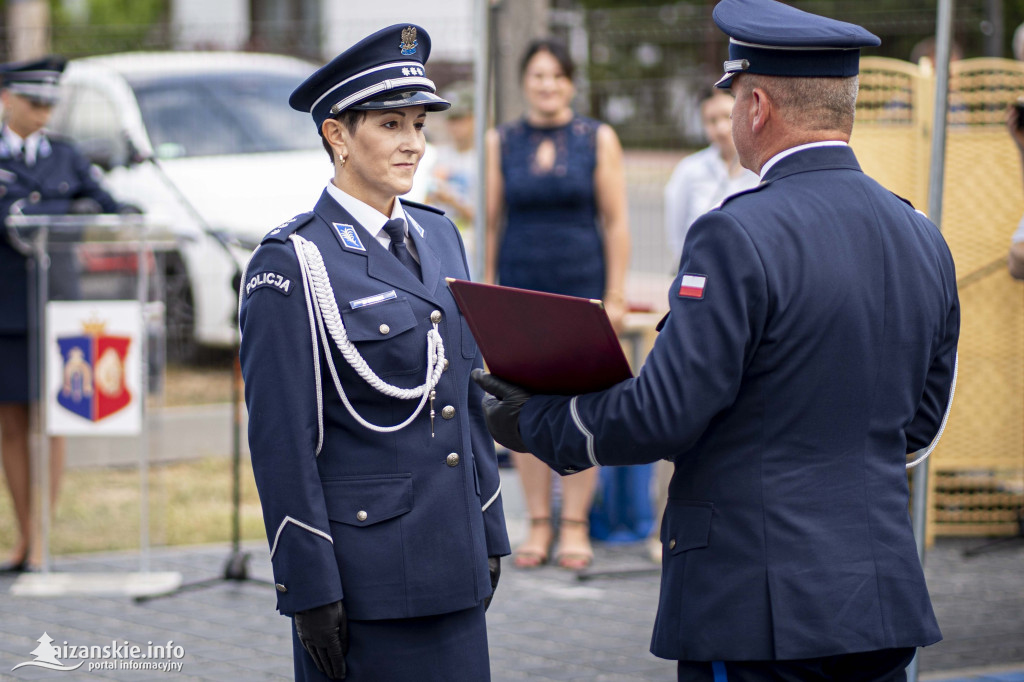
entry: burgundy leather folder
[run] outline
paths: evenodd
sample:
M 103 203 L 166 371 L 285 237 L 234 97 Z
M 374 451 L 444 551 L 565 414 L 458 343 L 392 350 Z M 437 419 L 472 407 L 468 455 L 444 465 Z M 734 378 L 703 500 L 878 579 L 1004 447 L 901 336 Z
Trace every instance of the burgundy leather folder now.
M 466 319 L 491 373 L 535 393 L 572 395 L 602 390 L 631 377 L 632 372 L 601 301 L 458 280 L 448 278 L 448 283 L 458 305 Z

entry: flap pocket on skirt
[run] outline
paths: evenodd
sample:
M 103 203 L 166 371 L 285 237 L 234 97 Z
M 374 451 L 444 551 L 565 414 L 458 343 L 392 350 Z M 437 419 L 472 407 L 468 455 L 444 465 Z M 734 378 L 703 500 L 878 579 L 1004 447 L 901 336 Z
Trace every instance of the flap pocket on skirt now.
M 387 476 L 371 476 L 326 480 L 322 483 L 329 521 L 359 527 L 368 526 L 401 516 L 413 508 L 412 474 L 398 474 Z
M 665 549 L 673 554 L 708 546 L 714 507 L 711 502 L 668 499 L 662 533 L 662 541 Z

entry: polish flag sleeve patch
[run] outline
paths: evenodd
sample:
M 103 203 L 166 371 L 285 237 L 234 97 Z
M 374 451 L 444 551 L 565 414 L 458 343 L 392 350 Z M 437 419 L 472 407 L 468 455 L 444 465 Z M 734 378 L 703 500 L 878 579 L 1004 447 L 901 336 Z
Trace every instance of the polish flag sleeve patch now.
M 696 274 L 683 274 L 679 291 L 678 296 L 684 298 L 700 299 L 704 298 L 707 281 L 707 276 Z

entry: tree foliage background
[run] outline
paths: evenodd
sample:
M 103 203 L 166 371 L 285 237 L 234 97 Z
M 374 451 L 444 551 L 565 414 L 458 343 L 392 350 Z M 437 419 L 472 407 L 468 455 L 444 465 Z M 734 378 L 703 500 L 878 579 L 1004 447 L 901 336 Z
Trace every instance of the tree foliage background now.
M 560 9 L 583 9 L 586 42 L 583 61 L 587 76 L 580 107 L 613 125 L 628 146 L 657 148 L 680 146 L 696 147 L 703 144 L 698 107 L 701 92 L 721 75 L 722 61 L 728 58 L 728 43 L 711 18 L 716 0 L 551 0 Z M 938 0 L 786 0 L 800 9 L 862 25 L 880 37 L 883 44 L 863 54 L 914 61 L 928 50 L 924 41 L 934 38 Z M 954 43 L 964 58 L 987 56 L 1012 57 L 1011 42 L 1015 28 L 1024 20 L 1024 0 L 954 0 Z
M 48 0 L 51 19 L 51 45 L 53 52 L 69 57 L 167 47 L 168 38 L 169 0 Z

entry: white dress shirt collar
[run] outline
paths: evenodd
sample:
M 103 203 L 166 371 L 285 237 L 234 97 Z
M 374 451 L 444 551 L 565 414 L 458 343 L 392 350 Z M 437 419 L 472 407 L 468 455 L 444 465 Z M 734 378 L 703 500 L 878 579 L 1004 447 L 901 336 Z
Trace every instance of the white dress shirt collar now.
M 394 202 L 391 217 L 387 216 L 369 205 L 338 188 L 332 181 L 327 183 L 327 192 L 360 224 L 386 249 L 390 249 L 391 240 L 389 236 L 383 229 L 385 223 L 392 219 L 401 219 L 405 220 L 406 246 L 415 259 L 419 262 L 419 257 L 414 241 L 409 237 L 410 221 L 397 197 Z
M 846 142 L 835 140 L 819 141 L 796 146 L 782 151 L 774 156 L 762 166 L 759 177 L 763 180 L 770 169 L 780 160 L 792 154 L 808 149 L 821 147 L 848 146 Z
M 38 154 L 40 144 L 44 136 L 42 131 L 37 131 L 31 134 L 26 138 L 22 138 L 9 127 L 5 125 L 3 128 L 3 138 L 12 155 L 15 155 L 19 149 L 24 149 L 24 161 L 30 165 L 34 163 Z

